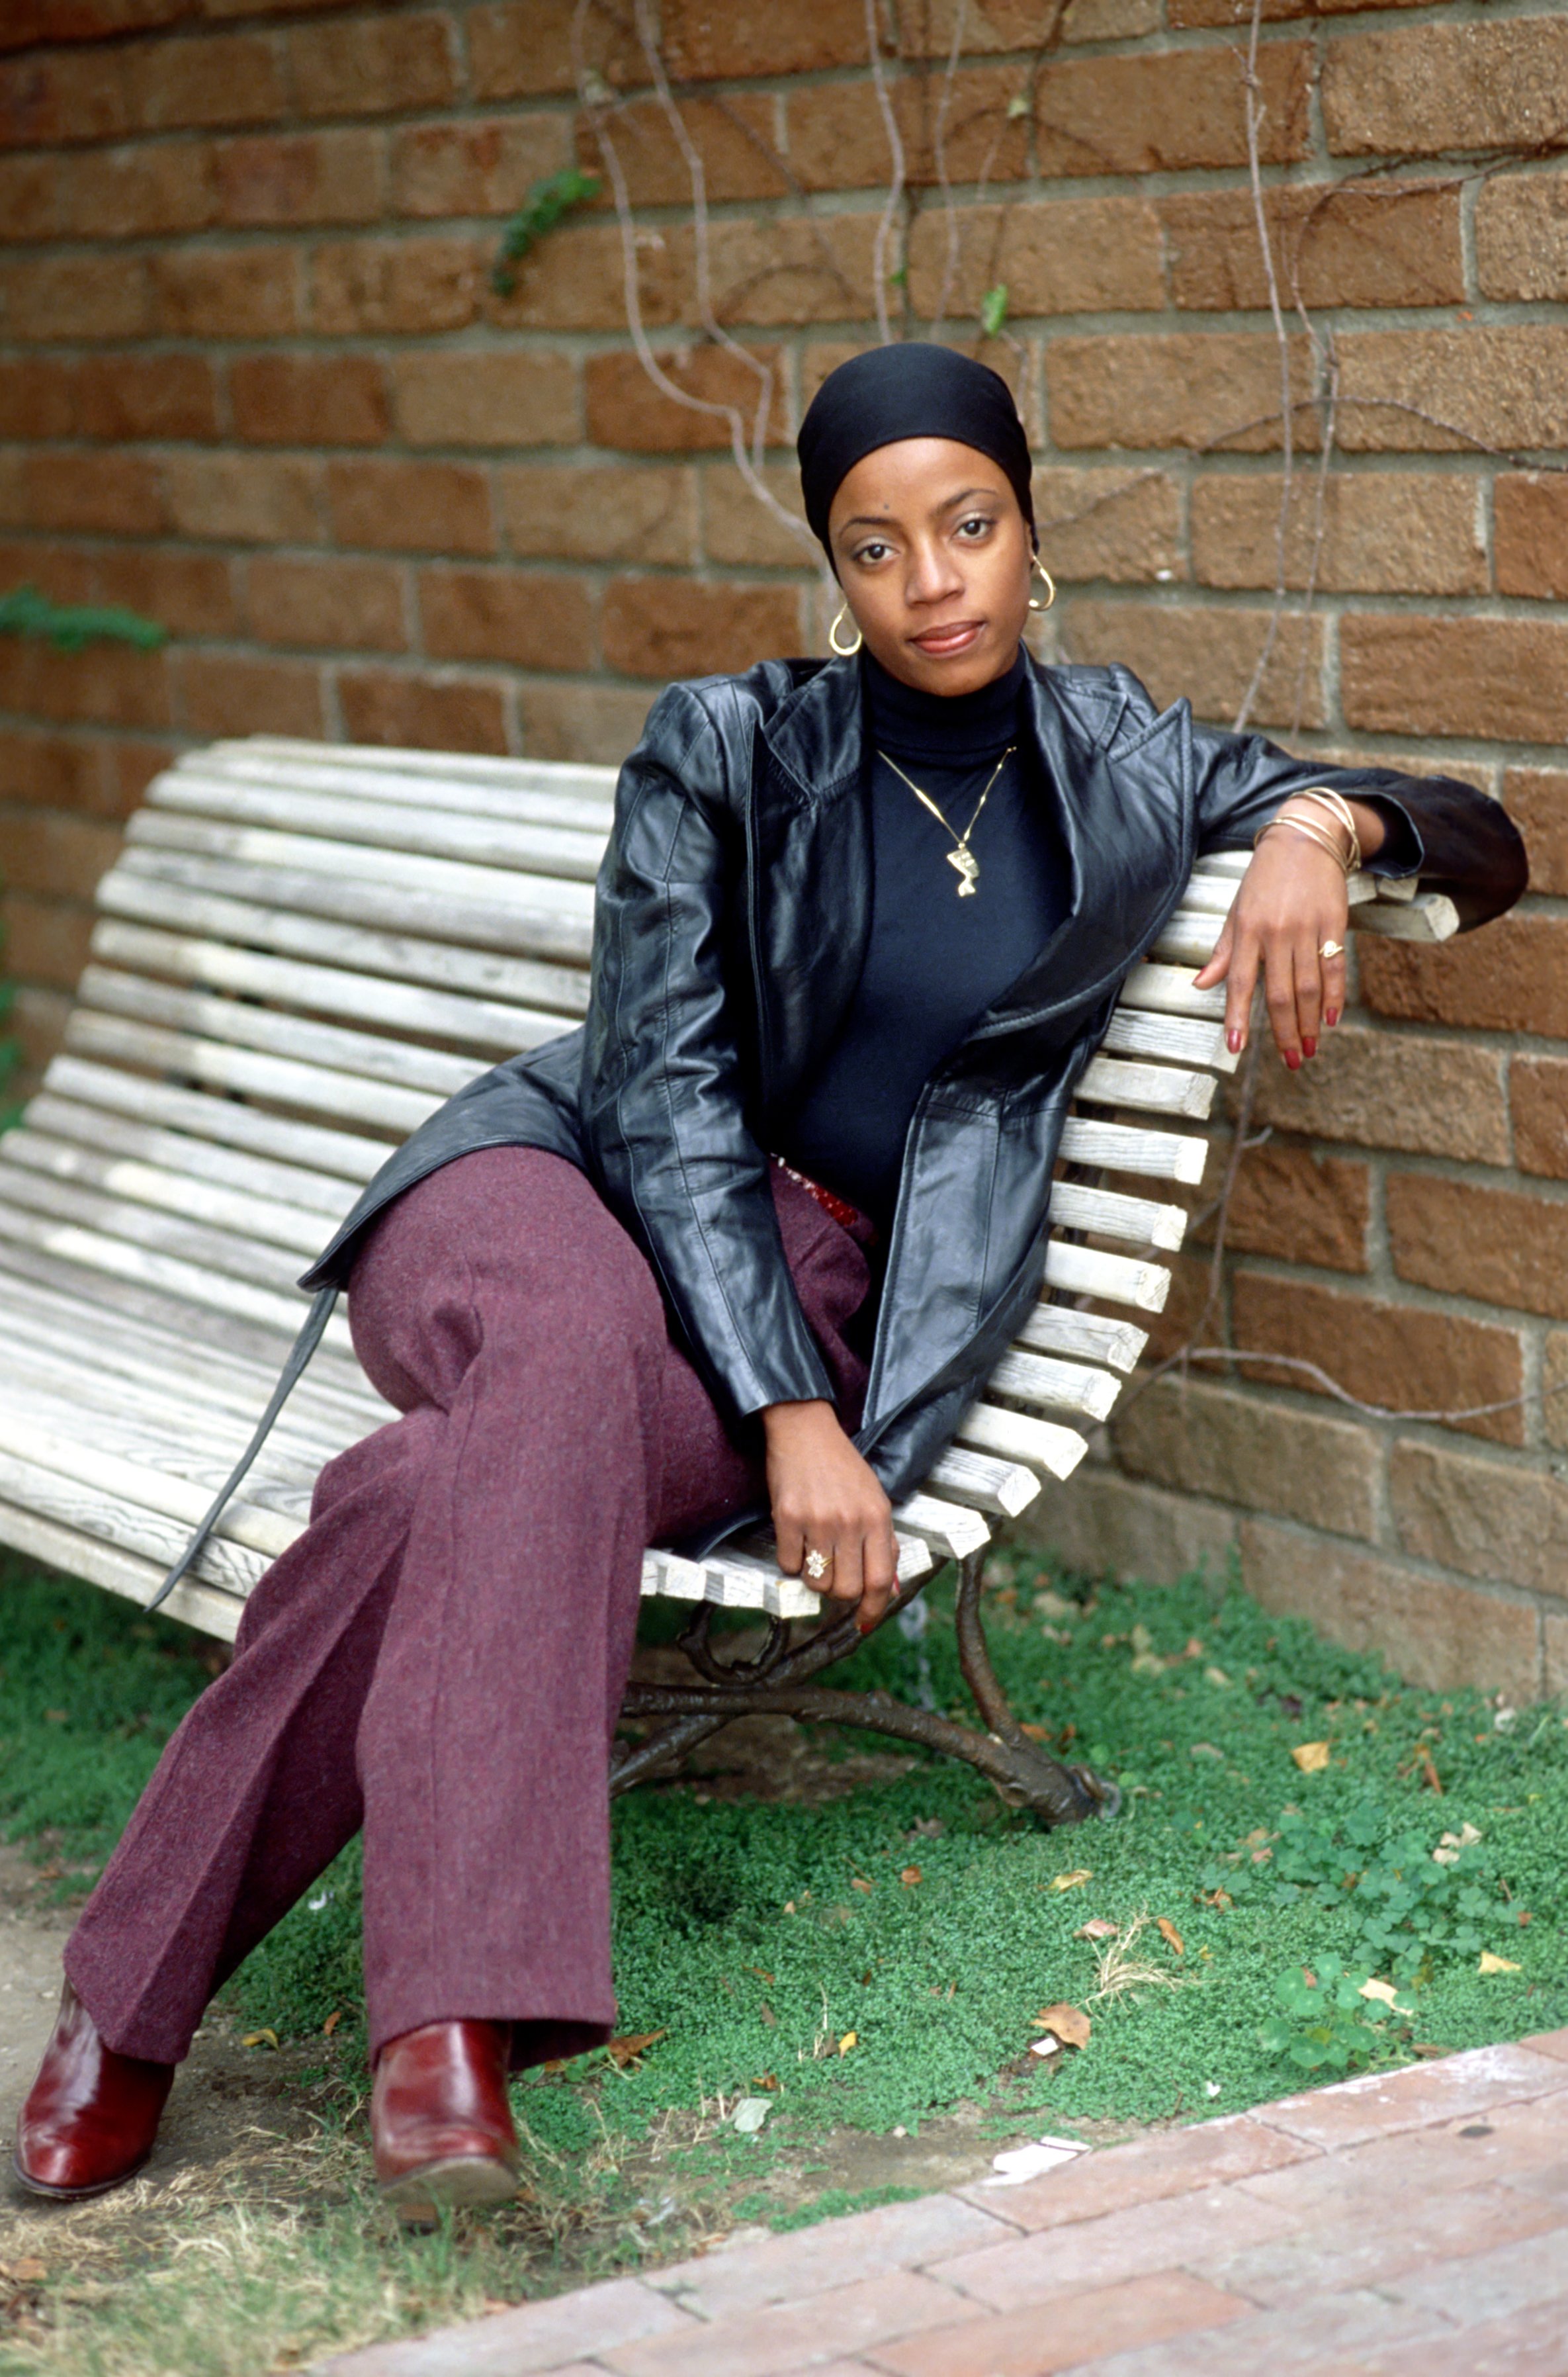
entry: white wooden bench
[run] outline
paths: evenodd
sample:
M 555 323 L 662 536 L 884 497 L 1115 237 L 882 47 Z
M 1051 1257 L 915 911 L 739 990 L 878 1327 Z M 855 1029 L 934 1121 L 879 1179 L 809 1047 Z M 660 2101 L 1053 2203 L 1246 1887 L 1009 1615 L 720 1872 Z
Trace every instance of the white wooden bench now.
M 482 1068 L 571 1027 L 586 1010 L 594 880 L 612 816 L 612 770 L 254 738 L 188 754 L 155 782 L 99 895 L 101 916 L 62 1052 L 18 1127 L 0 1139 L 0 1543 L 145 1604 L 243 1449 L 304 1310 L 293 1281 L 395 1143 Z M 1074 1470 L 1146 1342 L 1137 1323 L 1078 1308 L 1085 1302 L 1158 1312 L 1187 1219 L 1179 1204 L 1063 1180 L 1054 1193 L 1045 1295 L 925 1484 L 899 1508 L 900 1576 L 909 1586 L 950 1558 L 973 1569 L 993 1526 Z M 1209 952 L 1245 860 L 1231 854 L 1202 862 L 1151 962 L 1136 968 L 1080 1088 L 1063 1149 L 1068 1165 L 1193 1185 L 1201 1179 L 1209 1144 L 1199 1131 L 1225 1071 L 1221 992 L 1195 992 L 1191 973 Z M 360 1371 L 339 1313 L 237 1496 L 167 1607 L 188 1623 L 232 1639 L 249 1587 L 305 1525 L 312 1483 L 324 1462 L 392 1415 Z M 764 1613 L 780 1623 L 822 1608 L 756 1542 L 696 1562 L 650 1549 L 643 1592 Z M 1377 905 L 1375 925 L 1425 939 L 1454 929 L 1447 902 L 1430 896 Z

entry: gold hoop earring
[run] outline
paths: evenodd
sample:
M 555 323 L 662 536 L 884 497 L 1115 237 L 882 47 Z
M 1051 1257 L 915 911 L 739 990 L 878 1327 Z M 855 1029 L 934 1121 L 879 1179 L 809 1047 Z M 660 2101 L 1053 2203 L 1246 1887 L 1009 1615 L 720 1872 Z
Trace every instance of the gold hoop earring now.
M 838 639 L 838 630 L 849 610 L 847 600 L 841 606 L 830 626 L 829 634 L 830 648 L 837 657 L 852 657 L 860 651 L 863 640 L 861 633 L 857 625 L 853 643 L 841 644 Z
M 1052 605 L 1056 598 L 1056 588 L 1053 580 L 1037 554 L 1031 565 L 1031 573 L 1038 572 L 1047 591 L 1044 602 L 1031 596 L 1028 602 L 1028 607 L 1031 611 L 1041 612 L 1048 611 Z

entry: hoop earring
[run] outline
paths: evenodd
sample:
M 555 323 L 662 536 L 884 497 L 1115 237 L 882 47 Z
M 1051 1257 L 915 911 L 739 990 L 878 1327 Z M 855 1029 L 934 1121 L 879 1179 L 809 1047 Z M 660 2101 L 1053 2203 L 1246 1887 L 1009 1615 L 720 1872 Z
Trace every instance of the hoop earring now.
M 1056 588 L 1053 580 L 1037 554 L 1031 564 L 1031 574 L 1038 572 L 1047 591 L 1044 603 L 1032 596 L 1028 600 L 1028 607 L 1031 611 L 1045 612 L 1052 606 L 1056 598 Z
M 838 639 L 838 630 L 849 607 L 845 601 L 830 626 L 829 634 L 830 648 L 838 657 L 852 657 L 860 651 L 863 639 L 861 633 L 857 625 L 853 643 L 841 644 Z

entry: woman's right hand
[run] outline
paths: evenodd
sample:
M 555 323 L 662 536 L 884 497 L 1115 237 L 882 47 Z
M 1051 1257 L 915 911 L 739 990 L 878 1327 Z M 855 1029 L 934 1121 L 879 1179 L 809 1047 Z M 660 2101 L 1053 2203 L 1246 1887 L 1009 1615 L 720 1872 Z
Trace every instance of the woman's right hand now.
M 790 1573 L 805 1573 L 805 1581 L 829 1599 L 858 1607 L 858 1622 L 863 1633 L 878 1623 L 897 1588 L 897 1550 L 890 1501 L 876 1476 L 847 1436 L 831 1404 L 819 1400 L 773 1404 L 762 1412 L 766 1445 L 766 1474 L 781 1569 Z M 804 1569 L 808 1554 L 826 1556 L 826 1572 L 818 1578 Z

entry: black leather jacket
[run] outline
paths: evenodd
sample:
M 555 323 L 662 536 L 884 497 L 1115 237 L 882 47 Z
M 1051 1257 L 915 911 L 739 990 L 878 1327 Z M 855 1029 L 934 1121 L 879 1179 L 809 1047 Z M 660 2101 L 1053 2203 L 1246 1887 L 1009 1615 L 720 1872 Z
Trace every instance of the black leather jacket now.
M 770 1196 L 767 1150 L 835 1034 L 858 981 L 872 903 L 858 663 L 772 661 L 741 675 L 673 685 L 658 701 L 618 782 L 614 829 L 599 879 L 589 1016 L 582 1028 L 485 1074 L 447 1103 L 383 1167 L 302 1284 L 316 1288 L 346 1282 L 359 1230 L 397 1193 L 457 1155 L 499 1143 L 542 1147 L 580 1165 L 653 1263 L 685 1344 L 731 1418 L 778 1401 L 830 1395 L 827 1373 L 793 1295 Z M 1072 875 L 1070 912 L 1031 964 L 926 1084 L 908 1136 L 859 1445 L 895 1498 L 921 1478 L 1039 1290 L 1051 1173 L 1072 1087 L 1099 1040 L 1124 975 L 1160 933 L 1201 852 L 1245 846 L 1290 791 L 1314 782 L 1396 803 L 1416 830 L 1424 877 L 1452 891 L 1467 925 L 1487 920 L 1517 899 L 1526 878 L 1522 842 L 1499 805 L 1461 782 L 1296 760 L 1261 738 L 1196 726 L 1184 701 L 1161 713 L 1125 669 L 1033 666 L 1028 699 L 1041 768 Z

